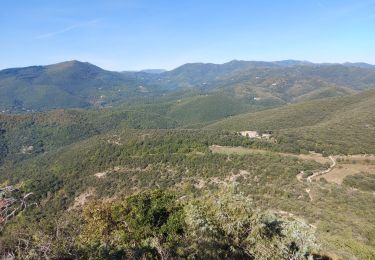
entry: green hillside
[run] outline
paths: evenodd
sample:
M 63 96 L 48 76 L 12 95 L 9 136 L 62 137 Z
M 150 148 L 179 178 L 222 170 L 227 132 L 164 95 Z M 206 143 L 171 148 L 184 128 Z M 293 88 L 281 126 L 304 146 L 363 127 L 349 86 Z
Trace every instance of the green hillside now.
M 46 66 L 35 66 L 23 68 L 13 68 L 0 71 L 0 110 L 7 110 L 12 112 L 29 111 L 40 111 L 49 110 L 57 108 L 81 108 L 97 106 L 107 106 L 118 100 L 125 100 L 132 97 L 149 95 L 152 91 L 149 89 L 139 88 L 141 84 L 136 81 L 137 73 L 129 73 L 125 74 L 116 72 L 107 71 L 89 63 L 76 61 L 69 61 Z M 147 73 L 139 73 L 147 76 Z
M 261 258 L 268 252 L 261 250 L 262 246 L 271 246 L 279 237 L 307 245 L 296 251 L 284 251 L 275 246 L 273 254 L 281 254 L 280 259 L 287 259 L 295 254 L 309 252 L 319 253 L 329 252 L 348 258 L 355 257 L 364 258 L 373 256 L 374 228 L 372 224 L 374 195 L 364 193 L 326 183 L 317 183 L 311 186 L 297 180 L 296 176 L 299 172 L 325 168 L 317 162 L 270 154 L 227 155 L 210 153 L 209 146 L 213 144 L 238 146 L 246 144 L 247 138 L 230 133 L 199 130 L 129 130 L 123 129 L 90 138 L 37 156 L 13 165 L 6 164 L 0 167 L 0 183 L 17 186 L 24 192 L 34 192 L 29 202 L 38 202 L 38 207 L 32 206 L 3 229 L 0 241 L 3 250 L 12 249 L 16 245 L 20 246 L 18 254 L 24 257 L 42 254 L 46 238 L 50 243 L 49 256 L 64 257 L 71 254 L 82 256 L 86 254 L 107 258 L 116 252 L 123 254 L 142 249 L 130 245 L 144 242 L 147 246 L 143 250 L 158 255 L 153 249 L 158 248 L 156 244 L 146 242 L 156 234 L 160 234 L 160 245 L 168 254 L 184 257 L 211 252 L 216 257 L 229 257 L 231 253 L 225 249 L 229 246 L 237 247 L 236 253 L 243 257 L 248 257 L 254 254 Z M 173 213 L 180 208 L 186 214 L 162 223 L 166 225 L 161 231 L 145 219 L 165 211 Z M 123 221 L 129 221 L 133 216 L 141 222 L 130 222 L 132 234 L 118 237 Z M 273 239 L 255 235 L 253 227 L 270 227 L 266 234 L 274 234 Z M 288 223 L 293 222 L 293 229 L 280 233 L 287 226 L 281 225 L 282 229 L 272 229 L 276 223 Z M 147 192 L 155 189 L 168 190 L 173 196 L 169 197 Z M 177 250 L 163 237 L 174 236 L 170 242 L 176 243 L 181 249 Z M 309 186 L 315 199 L 312 203 L 305 190 Z M 180 226 L 184 233 L 176 232 L 175 225 Z M 285 217 L 285 211 L 299 217 Z M 98 244 L 112 249 L 101 251 Z M 133 207 L 137 214 L 127 216 Z M 159 210 L 167 201 L 171 206 Z M 20 239 L 28 241 L 27 245 L 18 243 Z M 206 223 L 210 229 L 203 228 L 199 223 Z M 254 244 L 246 238 L 256 238 Z M 304 222 L 317 226 L 316 230 Z M 56 227 L 63 232 L 56 235 Z M 138 200 L 146 195 L 144 203 Z M 138 201 L 133 205 L 128 199 Z M 158 204 L 153 204 L 154 199 L 159 200 Z M 218 230 L 213 233 L 204 230 Z M 333 225 L 332 218 L 338 219 Z M 223 216 L 223 208 L 228 215 Z M 249 252 L 243 248 L 253 248 Z M 101 228 L 108 227 L 108 232 Z
M 111 130 L 121 128 L 147 129 L 164 128 L 175 128 L 180 124 L 176 121 L 156 113 L 121 109 L 80 110 L 56 110 L 49 112 L 37 113 L 22 115 L 0 115 L 0 164 L 6 158 L 17 161 L 33 157 L 41 153 L 47 152 L 101 133 L 105 133 Z
M 262 106 L 266 103 L 292 103 L 320 98 L 344 95 L 371 88 L 375 79 L 375 71 L 373 67 L 350 64 L 318 64 L 296 61 L 265 62 L 257 61 L 239 61 L 235 60 L 223 64 L 189 63 L 170 71 L 160 71 L 156 73 L 144 71 L 136 72 L 119 72 L 107 71 L 87 62 L 71 61 L 45 66 L 34 66 L 22 68 L 11 68 L 0 71 L 0 111 L 17 113 L 22 112 L 43 111 L 61 108 L 84 108 L 116 106 L 131 99 L 144 97 L 161 98 L 166 95 L 175 96 L 178 101 L 188 92 L 200 95 L 210 94 L 227 95 L 237 98 L 252 100 L 256 106 Z
M 307 151 L 317 151 L 325 156 L 335 154 L 375 154 L 375 90 L 360 91 L 371 87 L 373 68 L 362 64 L 314 64 L 299 61 L 263 62 L 234 61 L 226 64 L 189 64 L 169 72 L 108 72 L 89 64 L 76 62 L 0 72 L 0 87 L 7 93 L 22 98 L 10 107 L 24 109 L 28 98 L 43 110 L 50 110 L 53 104 L 64 107 L 66 98 L 71 97 L 69 107 L 85 107 L 36 112 L 0 113 L 0 256 L 13 256 L 20 259 L 167 259 L 310 259 L 371 259 L 375 257 L 374 196 L 374 179 L 368 171 L 373 165 L 373 160 L 351 161 L 350 166 L 359 172 L 343 177 L 341 183 L 304 178 L 332 169 L 321 156 L 315 161 Z M 270 138 L 250 139 L 237 133 L 244 130 L 272 133 Z M 345 162 L 337 160 L 338 166 L 329 173 L 345 171 Z M 241 149 L 245 153 L 215 152 L 213 147 L 235 151 Z M 2 88 L 1 73 L 5 73 L 10 87 Z M 105 95 L 109 100 L 97 103 L 97 95 Z M 117 84 L 123 84 L 124 95 L 119 97 Z
M 375 126 L 375 112 L 373 104 L 375 103 L 375 92 L 371 90 L 359 94 L 336 98 L 331 98 L 287 106 L 258 112 L 239 115 L 229 119 L 225 119 L 221 121 L 208 126 L 207 129 L 212 129 L 233 130 L 237 131 L 244 130 L 273 131 L 278 140 L 281 144 L 293 146 L 308 150 L 323 151 L 327 153 L 375 153 Z
M 267 108 L 274 106 L 279 106 L 283 104 L 281 101 L 274 101 L 268 100 L 268 102 L 258 103 L 257 104 L 251 100 L 236 97 L 219 93 L 212 94 L 207 94 L 178 100 L 174 105 L 170 107 L 169 111 L 167 112 L 167 116 L 179 121 L 184 126 L 206 124 L 213 121 L 246 112 Z

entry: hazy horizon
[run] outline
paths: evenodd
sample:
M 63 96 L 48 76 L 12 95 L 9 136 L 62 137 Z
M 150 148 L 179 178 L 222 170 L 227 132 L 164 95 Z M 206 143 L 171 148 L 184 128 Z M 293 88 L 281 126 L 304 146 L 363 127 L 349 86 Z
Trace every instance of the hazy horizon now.
M 39 0 L 32 0 L 23 3 L 9 2 L 1 3 L 0 15 L 2 40 L 0 44 L 0 69 L 43 64 L 51 64 L 69 60 L 87 61 L 105 69 L 117 71 L 151 69 L 172 69 L 186 63 L 198 62 L 211 63 L 224 63 L 233 59 L 269 61 L 294 59 L 322 63 L 364 62 L 375 65 L 375 35 L 372 28 L 375 23 L 375 0 L 359 1 L 350 0 L 340 1 L 241 1 L 193 1 L 179 2 L 164 0 L 152 1 L 66 1 L 62 2 Z
M 262 60 L 250 60 L 234 59 L 222 62 L 223 63 L 207 62 L 196 61 L 194 62 L 189 62 L 177 65 L 177 66 L 169 69 L 163 68 L 157 67 L 159 68 L 150 68 L 146 67 L 146 68 L 135 69 L 113 70 L 102 67 L 92 62 L 88 61 L 73 59 L 74 60 L 69 60 L 59 61 L 54 63 L 48 64 L 31 64 L 24 66 L 13 67 L 1 68 L 0 69 L 1 70 L 16 68 L 21 68 L 35 66 L 46 66 L 58 64 L 66 62 L 70 62 L 75 61 L 84 63 L 88 63 L 109 71 L 122 72 L 132 72 L 152 70 L 161 70 L 170 71 L 178 68 L 186 64 L 192 64 L 196 63 L 205 64 L 214 64 L 219 65 L 227 63 L 234 61 L 257 62 L 266 62 L 273 63 L 285 61 L 293 61 L 304 62 L 308 63 L 325 65 L 334 64 L 338 64 L 353 63 L 351 64 L 360 63 L 364 63 L 370 65 L 375 66 L 375 64 L 365 62 L 361 61 L 357 61 L 353 62 L 349 61 L 343 62 L 314 62 L 307 60 L 286 59 L 284 60 L 268 60 L 270 61 Z

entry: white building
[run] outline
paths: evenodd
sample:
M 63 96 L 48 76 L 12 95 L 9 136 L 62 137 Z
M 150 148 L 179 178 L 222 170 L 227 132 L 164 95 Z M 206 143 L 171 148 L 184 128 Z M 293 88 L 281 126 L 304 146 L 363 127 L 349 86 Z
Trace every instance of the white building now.
M 258 132 L 256 131 L 242 131 L 239 133 L 243 136 L 251 138 L 258 138 L 259 136 Z

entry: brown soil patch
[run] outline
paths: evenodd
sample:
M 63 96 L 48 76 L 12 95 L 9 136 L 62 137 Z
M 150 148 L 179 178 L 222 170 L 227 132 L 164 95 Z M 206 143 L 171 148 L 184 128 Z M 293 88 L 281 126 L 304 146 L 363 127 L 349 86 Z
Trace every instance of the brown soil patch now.
M 238 182 L 237 181 L 240 177 L 244 177 L 242 178 L 247 179 L 250 175 L 250 173 L 248 171 L 244 170 L 240 170 L 238 174 L 233 174 L 225 178 L 225 181 L 230 183 L 234 182 Z
M 199 180 L 195 180 L 197 181 L 193 184 L 196 189 L 201 189 L 205 187 L 206 183 L 203 179 L 197 179 Z
M 106 171 L 104 172 L 99 172 L 95 174 L 94 175 L 98 178 L 102 178 L 106 177 L 107 172 Z
M 306 188 L 305 190 L 309 197 L 310 201 L 313 201 L 313 198 L 311 194 L 311 189 L 310 188 Z
M 318 179 L 323 178 L 329 182 L 334 183 L 341 184 L 343 180 L 346 176 L 353 175 L 361 172 L 365 172 L 371 174 L 375 174 L 375 165 L 354 164 L 338 164 L 333 170 L 328 173 L 318 177 Z
M 128 172 L 143 171 L 141 172 L 148 171 L 151 167 L 151 165 L 149 165 L 145 168 L 139 168 L 141 167 L 133 168 L 129 168 L 121 166 L 116 166 L 112 168 L 102 172 L 95 173 L 94 176 L 96 176 L 98 178 L 104 178 L 108 175 L 106 174 L 113 173 Z M 173 170 L 168 169 L 169 172 Z
M 82 193 L 75 198 L 74 201 L 73 205 L 67 210 L 70 210 L 75 209 L 83 206 L 89 199 L 89 198 L 93 196 L 95 192 L 93 188 L 89 188 L 88 190 Z

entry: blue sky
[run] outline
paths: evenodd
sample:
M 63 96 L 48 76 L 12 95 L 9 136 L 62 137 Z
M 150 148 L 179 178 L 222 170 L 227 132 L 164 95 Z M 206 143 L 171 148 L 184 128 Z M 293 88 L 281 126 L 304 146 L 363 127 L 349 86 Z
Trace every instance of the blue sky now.
M 362 61 L 375 64 L 375 0 L 227 0 L 89 0 L 2 0 L 0 4 L 0 68 L 49 64 L 74 59 L 90 62 L 109 70 L 134 70 L 150 68 L 160 68 L 171 69 L 187 62 L 207 62 L 222 63 L 233 59 L 269 61 L 287 59 L 309 60 L 315 62 L 353 62 Z

